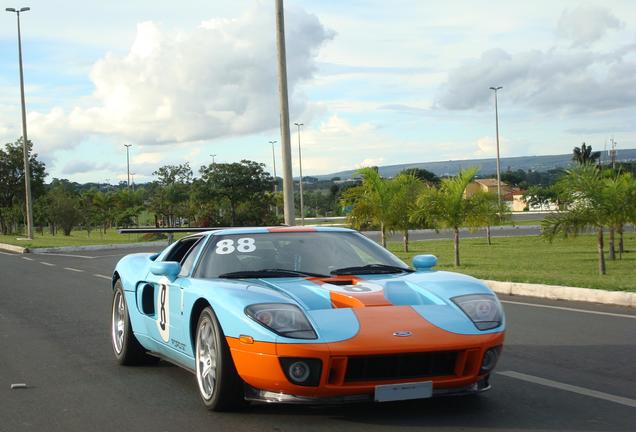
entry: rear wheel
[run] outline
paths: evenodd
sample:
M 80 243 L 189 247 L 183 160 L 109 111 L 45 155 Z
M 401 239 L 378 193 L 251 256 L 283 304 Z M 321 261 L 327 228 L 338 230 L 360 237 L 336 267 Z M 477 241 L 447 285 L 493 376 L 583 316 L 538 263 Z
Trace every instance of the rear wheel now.
M 207 409 L 215 411 L 227 411 L 235 409 L 244 404 L 244 396 L 243 383 L 236 370 L 225 337 L 214 313 L 210 307 L 206 307 L 201 313 L 196 329 L 195 341 L 196 365 L 196 375 L 199 392 L 202 401 Z
M 138 365 L 152 363 L 156 363 L 158 358 L 148 355 L 144 349 L 133 334 L 123 288 L 121 281 L 116 280 L 113 296 L 111 319 L 111 339 L 113 351 L 118 362 L 123 365 Z

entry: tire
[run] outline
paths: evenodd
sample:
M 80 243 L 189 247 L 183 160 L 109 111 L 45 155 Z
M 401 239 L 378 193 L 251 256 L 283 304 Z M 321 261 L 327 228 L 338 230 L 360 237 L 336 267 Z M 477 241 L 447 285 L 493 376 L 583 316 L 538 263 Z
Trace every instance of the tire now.
M 121 280 L 117 280 L 114 288 L 111 312 L 111 344 L 117 361 L 122 365 L 140 365 L 156 363 L 159 359 L 148 354 L 135 337 L 131 327 L 128 309 Z
M 195 357 L 196 367 L 195 372 L 199 394 L 202 402 L 207 409 L 213 411 L 230 411 L 239 408 L 245 404 L 243 383 L 237 372 L 231 356 L 230 350 L 220 325 L 214 313 L 210 307 L 206 307 L 200 314 L 196 329 L 195 340 Z

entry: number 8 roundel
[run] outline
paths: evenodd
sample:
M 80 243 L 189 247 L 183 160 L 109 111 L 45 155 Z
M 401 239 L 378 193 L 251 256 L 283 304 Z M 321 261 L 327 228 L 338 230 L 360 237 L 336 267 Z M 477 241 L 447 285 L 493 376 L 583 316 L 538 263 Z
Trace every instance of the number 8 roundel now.
M 170 321 L 169 296 L 169 282 L 161 281 L 158 288 L 156 306 L 156 322 L 158 331 L 163 341 L 168 342 L 170 334 L 169 319 Z

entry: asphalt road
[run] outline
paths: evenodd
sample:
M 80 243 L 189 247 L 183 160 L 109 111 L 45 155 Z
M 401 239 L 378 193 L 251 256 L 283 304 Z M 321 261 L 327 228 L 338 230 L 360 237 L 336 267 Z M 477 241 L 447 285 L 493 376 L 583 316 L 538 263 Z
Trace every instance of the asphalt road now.
M 624 308 L 513 297 L 503 298 L 509 325 L 504 354 L 492 379 L 493 390 L 476 397 L 446 398 L 375 405 L 370 404 L 329 407 L 254 405 L 238 413 L 211 414 L 200 406 L 193 374 L 163 362 L 154 367 L 120 367 L 115 362 L 109 342 L 110 273 L 119 257 L 131 250 L 59 255 L 11 255 L 0 252 L 0 431 L 226 431 L 307 431 L 311 430 L 364 431 L 465 430 L 636 431 L 636 311 Z M 12 383 L 26 383 L 28 388 L 11 390 Z

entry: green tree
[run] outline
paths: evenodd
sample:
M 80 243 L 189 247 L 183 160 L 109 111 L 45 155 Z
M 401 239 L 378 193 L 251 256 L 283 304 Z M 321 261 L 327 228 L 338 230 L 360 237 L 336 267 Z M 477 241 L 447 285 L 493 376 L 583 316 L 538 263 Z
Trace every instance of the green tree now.
M 569 171 L 557 184 L 561 201 L 567 204 L 567 210 L 549 215 L 542 223 L 543 229 L 543 234 L 547 240 L 551 241 L 559 235 L 567 236 L 576 235 L 585 229 L 592 228 L 596 231 L 599 274 L 606 275 L 606 266 L 604 252 L 604 227 L 611 227 L 616 221 L 616 203 L 621 199 L 616 191 L 621 189 L 615 185 L 622 181 L 613 173 L 603 172 L 591 164 L 584 164 Z
M 0 230 L 1 234 L 7 234 L 24 220 L 25 210 L 25 195 L 24 164 L 22 138 L 13 143 L 5 144 L 4 149 L 0 148 Z M 31 192 L 34 203 L 45 191 L 44 180 L 46 175 L 45 164 L 37 160 L 38 155 L 32 152 L 32 142 L 28 141 L 27 145 L 29 152 L 29 162 L 31 178 Z
M 491 226 L 501 225 L 504 222 L 511 220 L 511 214 L 507 205 L 503 201 L 500 205 L 498 197 L 495 193 L 485 192 L 481 191 L 472 196 L 472 211 L 468 218 L 467 225 L 473 228 L 486 228 L 486 234 L 488 245 L 492 245 L 491 236 Z
M 580 147 L 574 147 L 573 150 L 572 160 L 577 163 L 581 165 L 589 164 L 593 164 L 597 162 L 601 155 L 600 151 L 592 152 L 592 146 L 587 146 L 584 141 Z
M 473 180 L 477 172 L 477 168 L 470 168 L 453 177 L 442 179 L 439 188 L 429 187 L 425 188 L 418 198 L 416 207 L 411 216 L 414 222 L 429 223 L 438 228 L 448 228 L 453 230 L 454 254 L 454 266 L 460 266 L 460 239 L 459 228 L 467 225 L 469 219 L 473 213 L 475 205 L 474 197 L 467 197 L 464 192 L 469 183 Z
M 157 177 L 156 183 L 152 189 L 149 208 L 162 218 L 164 225 L 171 226 L 176 226 L 179 221 L 190 214 L 189 201 L 193 175 L 192 171 L 188 163 L 177 165 L 170 165 L 162 166 L 152 174 Z
M 53 180 L 51 188 L 48 193 L 48 213 L 57 226 L 61 227 L 65 236 L 70 236 L 73 227 L 81 221 L 82 217 L 79 207 L 79 197 L 69 186 L 68 181 L 55 179 Z
M 440 178 L 435 174 L 425 169 L 419 168 L 410 168 L 403 170 L 400 174 L 412 175 L 418 179 L 422 181 L 430 184 L 437 185 L 440 183 Z
M 400 231 L 403 236 L 403 248 L 404 252 L 409 252 L 409 230 L 422 226 L 410 218 L 411 214 L 415 211 L 417 198 L 420 194 L 425 186 L 422 180 L 414 175 L 403 172 L 389 181 L 389 188 L 392 192 L 389 207 L 390 211 L 388 224 L 391 231 Z
M 390 223 L 391 213 L 391 202 L 393 190 L 391 183 L 383 180 L 379 174 L 377 168 L 369 167 L 358 170 L 357 174 L 361 176 L 362 180 L 360 184 L 349 188 L 344 191 L 341 197 L 341 203 L 345 206 L 351 206 L 351 211 L 348 216 L 349 223 L 355 228 L 360 229 L 369 224 L 379 226 L 381 235 L 381 242 L 382 246 L 386 247 L 386 233 Z
M 260 225 L 274 223 L 276 219 L 273 212 L 274 196 L 272 192 L 274 181 L 273 177 L 265 170 L 264 164 L 242 159 L 239 163 L 219 163 L 202 166 L 200 170 L 201 177 L 195 184 L 193 191 L 193 199 L 198 202 L 215 202 L 217 211 L 217 219 L 224 221 L 232 226 L 243 225 Z

